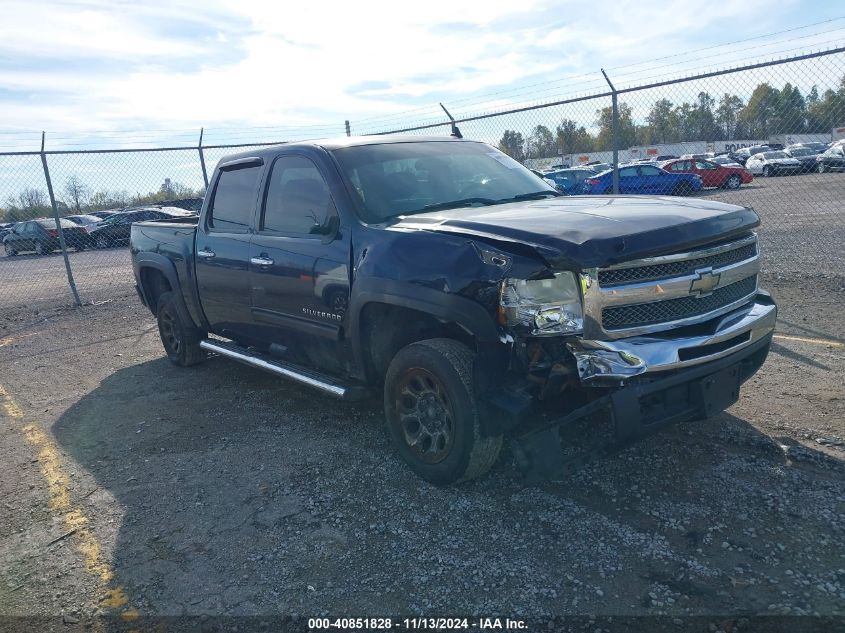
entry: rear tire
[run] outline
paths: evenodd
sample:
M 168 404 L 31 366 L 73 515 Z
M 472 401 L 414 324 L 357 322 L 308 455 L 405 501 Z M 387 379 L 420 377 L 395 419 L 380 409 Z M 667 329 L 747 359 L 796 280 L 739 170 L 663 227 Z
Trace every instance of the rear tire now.
M 199 346 L 204 334 L 191 323 L 186 323 L 177 304 L 175 293 L 169 291 L 160 295 L 158 299 L 157 318 L 160 336 L 166 353 L 171 362 L 177 365 L 185 367 L 202 362 L 207 356 L 206 351 Z
M 95 244 L 97 249 L 104 249 L 109 248 L 110 244 L 108 239 L 104 236 L 97 236 Z
M 473 479 L 485 474 L 497 460 L 502 446 L 502 434 L 484 435 L 472 379 L 474 353 L 463 344 L 451 339 L 437 338 L 413 343 L 400 350 L 391 362 L 385 378 L 384 393 L 384 408 L 390 438 L 399 455 L 417 475 L 429 482 L 440 486 Z
M 48 253 L 47 252 L 43 244 L 39 241 L 38 240 L 35 244 L 34 250 L 36 255 L 41 256 L 42 256 Z
M 742 183 L 740 176 L 734 174 L 729 177 L 726 181 L 724 186 L 728 189 L 739 189 Z
M 769 166 L 764 166 L 762 170 L 762 176 L 765 177 L 769 177 L 773 175 L 773 173 Z
M 693 188 L 688 182 L 684 181 L 679 183 L 674 187 L 672 191 L 672 195 L 677 196 L 688 196 L 692 194 Z
M 823 162 L 819 162 L 817 166 L 817 172 L 821 174 L 825 173 L 827 171 L 824 163 Z
M 13 257 L 17 255 L 17 252 L 14 248 L 10 247 L 8 243 L 4 243 L 4 249 L 7 257 Z

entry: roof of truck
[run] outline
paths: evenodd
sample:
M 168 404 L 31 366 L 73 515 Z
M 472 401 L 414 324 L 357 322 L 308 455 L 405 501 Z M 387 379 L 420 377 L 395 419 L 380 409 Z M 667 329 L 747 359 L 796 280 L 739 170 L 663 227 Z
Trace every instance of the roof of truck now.
M 319 147 L 329 150 L 333 150 L 356 146 L 396 143 L 431 142 L 479 142 L 448 136 L 418 136 L 395 134 L 390 135 L 346 136 L 332 138 L 297 141 L 264 147 L 256 148 L 233 154 L 227 155 L 221 158 L 221 163 L 244 158 L 263 156 L 275 154 L 280 150 L 298 147 Z

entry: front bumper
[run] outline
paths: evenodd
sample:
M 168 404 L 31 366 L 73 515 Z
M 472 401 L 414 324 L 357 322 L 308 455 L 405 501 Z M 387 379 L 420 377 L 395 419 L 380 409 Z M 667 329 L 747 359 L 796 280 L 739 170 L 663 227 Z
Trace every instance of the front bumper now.
M 750 306 L 745 306 L 719 318 L 710 331 L 686 336 L 673 336 L 671 331 L 664 332 L 662 336 L 639 336 L 610 341 L 598 340 L 576 340 L 568 343 L 568 348 L 575 358 L 580 379 L 583 384 L 607 385 L 646 373 L 666 372 L 708 363 L 738 352 L 771 335 L 775 326 L 777 308 L 768 295 L 760 293 Z

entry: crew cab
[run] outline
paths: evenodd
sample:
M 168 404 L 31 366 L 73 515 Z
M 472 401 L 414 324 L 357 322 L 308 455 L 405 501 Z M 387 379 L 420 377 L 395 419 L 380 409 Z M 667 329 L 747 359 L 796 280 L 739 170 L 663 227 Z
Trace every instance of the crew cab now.
M 138 295 L 157 319 L 164 350 L 175 365 L 188 366 L 204 360 L 209 353 L 237 360 L 345 400 L 382 397 L 389 436 L 399 454 L 422 479 L 441 485 L 482 476 L 496 461 L 507 434 L 519 464 L 536 476 L 556 472 L 573 428 L 609 443 L 626 442 L 670 422 L 714 415 L 738 399 L 740 385 L 762 366 L 769 348 L 777 310 L 772 298 L 758 287 L 757 215 L 752 209 L 704 200 L 634 196 L 563 196 L 519 163 L 485 143 L 447 137 L 377 136 L 294 143 L 228 156 L 217 164 L 199 217 L 133 223 L 130 244 Z

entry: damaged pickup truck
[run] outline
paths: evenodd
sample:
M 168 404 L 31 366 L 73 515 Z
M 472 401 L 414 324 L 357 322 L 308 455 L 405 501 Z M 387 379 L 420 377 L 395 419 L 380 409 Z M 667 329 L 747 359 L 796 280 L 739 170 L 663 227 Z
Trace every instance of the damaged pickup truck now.
M 217 165 L 199 218 L 136 223 L 131 228 L 131 250 L 139 297 L 157 318 L 166 355 L 177 365 L 194 365 L 211 353 L 255 366 L 347 401 L 382 395 L 389 434 L 399 454 L 417 475 L 438 485 L 479 477 L 495 463 L 507 435 L 521 464 L 549 473 L 565 454 L 572 429 L 615 443 L 626 442 L 670 422 L 712 416 L 738 400 L 740 385 L 761 367 L 769 350 L 777 306 L 758 286 L 758 217 L 752 209 L 689 198 L 608 196 L 563 197 L 526 168 L 487 144 L 454 138 L 381 136 L 295 143 L 229 156 Z

